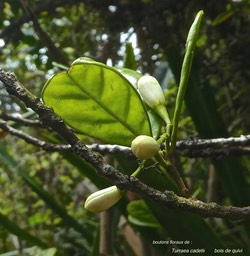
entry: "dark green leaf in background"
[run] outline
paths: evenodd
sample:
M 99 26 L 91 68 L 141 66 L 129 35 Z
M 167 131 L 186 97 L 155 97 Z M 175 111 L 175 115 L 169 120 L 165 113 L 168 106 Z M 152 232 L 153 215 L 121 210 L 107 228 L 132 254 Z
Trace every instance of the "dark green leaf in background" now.
M 132 44 L 133 43 L 127 42 L 129 43 L 126 43 L 125 55 L 124 60 L 124 67 L 127 68 L 134 70 L 138 69 L 137 68 L 137 62 L 135 58 L 134 51 Z
M 130 202 L 127 207 L 127 210 L 129 214 L 128 218 L 130 222 L 134 224 L 135 225 L 150 227 L 159 228 L 160 226 L 159 222 L 157 220 L 153 214 L 150 211 L 145 201 L 141 200 L 137 200 Z

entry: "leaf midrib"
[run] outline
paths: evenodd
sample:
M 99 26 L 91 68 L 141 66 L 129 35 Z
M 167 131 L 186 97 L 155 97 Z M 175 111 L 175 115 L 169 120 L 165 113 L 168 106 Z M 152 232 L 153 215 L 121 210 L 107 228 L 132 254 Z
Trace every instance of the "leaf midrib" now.
M 97 98 L 91 94 L 83 88 L 81 87 L 80 83 L 79 83 L 69 74 L 70 70 L 67 72 L 66 73 L 73 83 L 82 91 L 86 94 L 96 103 L 102 108 L 110 115 L 113 117 L 120 123 L 130 132 L 134 135 L 136 136 L 138 135 L 136 131 L 129 125 L 122 120 L 121 118 L 108 108 Z

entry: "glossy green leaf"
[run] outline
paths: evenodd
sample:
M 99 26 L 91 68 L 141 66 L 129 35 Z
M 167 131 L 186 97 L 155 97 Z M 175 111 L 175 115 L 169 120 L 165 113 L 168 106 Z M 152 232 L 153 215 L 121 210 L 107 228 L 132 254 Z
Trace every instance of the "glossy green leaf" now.
M 119 72 L 115 69 L 98 62 L 92 60 L 88 58 L 78 58 L 72 65 L 68 71 L 56 75 L 47 81 L 43 90 L 42 97 L 45 104 L 52 107 L 57 115 L 62 117 L 69 126 L 73 127 L 76 131 L 101 140 L 105 142 L 130 146 L 132 140 L 140 134 L 151 135 L 151 129 L 147 113 L 140 97 L 136 90 L 127 79 Z
M 142 77 L 142 74 L 130 69 L 126 68 L 115 68 L 115 70 L 116 70 L 130 82 L 137 91 L 138 87 L 137 84 L 138 80 Z

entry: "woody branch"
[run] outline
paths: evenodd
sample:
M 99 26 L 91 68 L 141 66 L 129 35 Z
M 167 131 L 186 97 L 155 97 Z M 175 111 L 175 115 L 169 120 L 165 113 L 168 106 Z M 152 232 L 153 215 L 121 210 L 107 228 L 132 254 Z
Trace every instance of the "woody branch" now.
M 41 100 L 26 89 L 19 83 L 14 74 L 0 70 L 0 80 L 5 86 L 9 94 L 14 96 L 26 104 L 26 106 L 30 108 L 37 113 L 42 123 L 46 126 L 51 128 L 63 137 L 71 147 L 74 153 L 81 157 L 94 166 L 98 174 L 106 177 L 114 182 L 121 189 L 133 191 L 145 197 L 155 201 L 169 208 L 176 208 L 189 211 L 200 215 L 204 217 L 214 217 L 227 218 L 237 220 L 250 219 L 250 207 L 221 206 L 215 203 L 207 203 L 194 199 L 187 199 L 180 197 L 169 191 L 162 192 L 158 190 L 148 186 L 140 181 L 136 178 L 125 175 L 104 162 L 103 157 L 98 153 L 90 149 L 81 141 L 77 137 L 66 125 L 61 118 L 54 114 L 53 110 L 42 103 Z

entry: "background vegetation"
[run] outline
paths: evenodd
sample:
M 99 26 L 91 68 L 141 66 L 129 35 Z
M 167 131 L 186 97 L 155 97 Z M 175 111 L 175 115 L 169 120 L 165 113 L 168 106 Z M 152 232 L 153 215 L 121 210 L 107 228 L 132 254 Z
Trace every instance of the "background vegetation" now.
M 126 42 L 131 42 L 134 50 L 137 68 L 140 72 L 155 75 L 166 91 L 170 116 L 173 109 L 188 30 L 197 11 L 204 10 L 205 15 L 192 70 L 180 127 L 180 139 L 193 138 L 210 138 L 236 136 L 249 133 L 250 125 L 249 113 L 250 109 L 250 54 L 249 50 L 250 38 L 249 1 L 213 0 L 209 1 L 191 0 L 175 1 L 169 0 L 79 1 L 75 0 L 19 1 L 0 2 L 0 67 L 6 71 L 13 71 L 24 85 L 40 98 L 43 85 L 50 76 L 61 71 L 80 56 L 87 56 L 101 62 L 120 67 L 124 66 Z M 93 184 L 100 188 L 105 187 L 110 183 L 106 179 L 90 174 L 95 170 L 73 154 L 63 154 L 59 152 L 48 153 L 40 148 L 29 144 L 0 130 L 0 253 L 18 250 L 17 254 L 36 255 L 43 249 L 45 255 L 97 255 L 99 244 L 100 216 L 86 212 L 83 206 L 84 200 L 88 194 L 96 189 Z M 194 248 L 206 248 L 209 256 L 208 248 L 244 248 L 245 253 L 249 252 L 249 221 L 234 222 L 229 220 L 213 219 L 205 220 L 189 213 L 164 209 L 155 203 L 146 200 L 147 206 L 139 206 L 143 215 L 150 214 L 149 218 L 139 223 L 130 219 L 130 225 L 134 227 L 135 237 L 132 243 L 128 238 L 128 232 L 123 225 L 118 226 L 121 215 L 127 216 L 127 211 L 123 208 L 126 202 L 122 202 L 109 213 L 112 217 L 107 238 L 112 244 L 112 255 L 147 255 L 164 255 L 171 252 L 172 246 L 153 245 L 151 240 L 178 241 L 192 241 Z M 249 158 L 232 156 L 226 157 L 201 158 L 197 159 L 179 157 L 180 165 L 192 193 L 205 202 L 215 201 L 222 205 L 250 206 L 250 191 Z M 63 141 L 60 137 L 43 128 L 32 111 L 26 108 L 23 103 L 8 95 L 0 83 L 0 118 L 23 132 L 46 141 L 54 142 Z M 111 160 L 116 167 L 123 170 L 134 168 L 137 162 L 114 154 Z M 19 122 L 20 117 L 33 121 L 33 128 Z M 144 251 L 137 249 L 135 242 L 138 237 Z M 161 186 L 160 179 L 156 174 L 155 186 Z M 92 143 L 94 139 L 86 138 L 87 143 Z M 130 200 L 137 196 L 132 194 Z

